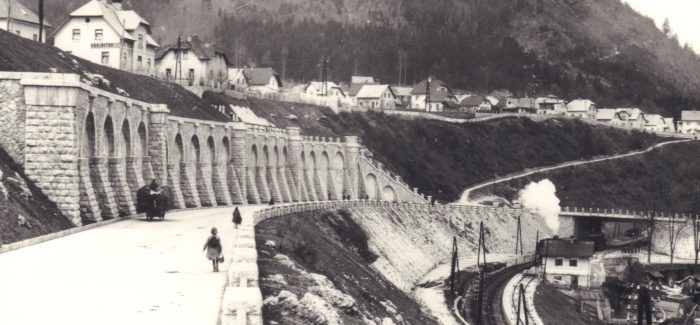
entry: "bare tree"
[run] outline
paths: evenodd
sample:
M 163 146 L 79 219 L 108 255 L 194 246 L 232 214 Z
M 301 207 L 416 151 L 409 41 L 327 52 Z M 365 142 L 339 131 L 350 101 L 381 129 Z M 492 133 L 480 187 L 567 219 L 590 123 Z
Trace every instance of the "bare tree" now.
M 668 226 L 669 238 L 670 260 L 670 264 L 673 265 L 673 260 L 676 247 L 680 233 L 685 227 L 686 227 L 687 223 L 684 219 L 681 224 L 680 217 L 676 214 L 668 213 Z

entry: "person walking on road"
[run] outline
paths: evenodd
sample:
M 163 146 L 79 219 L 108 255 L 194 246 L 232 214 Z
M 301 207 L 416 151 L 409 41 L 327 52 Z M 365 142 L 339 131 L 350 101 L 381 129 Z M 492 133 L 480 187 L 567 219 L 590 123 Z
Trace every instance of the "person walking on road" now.
M 214 272 L 219 272 L 219 262 L 223 261 L 221 241 L 217 234 L 218 233 L 217 228 L 213 227 L 211 230 L 211 236 L 207 240 L 202 251 L 206 250 L 206 255 L 212 262 Z
M 233 216 L 232 221 L 234 224 L 234 229 L 238 229 L 238 228 L 242 222 L 242 218 L 239 210 L 237 206 L 233 212 Z

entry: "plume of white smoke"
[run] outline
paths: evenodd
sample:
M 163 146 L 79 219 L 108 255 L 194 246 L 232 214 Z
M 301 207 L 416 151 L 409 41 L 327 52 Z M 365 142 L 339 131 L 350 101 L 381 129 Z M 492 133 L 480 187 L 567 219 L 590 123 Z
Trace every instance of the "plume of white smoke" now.
M 519 197 L 518 199 L 521 203 L 523 208 L 541 216 L 545 221 L 546 225 L 556 234 L 559 228 L 559 213 L 561 212 L 560 201 L 556 195 L 556 189 L 554 184 L 549 179 L 545 179 L 538 182 L 532 182 L 519 192 Z

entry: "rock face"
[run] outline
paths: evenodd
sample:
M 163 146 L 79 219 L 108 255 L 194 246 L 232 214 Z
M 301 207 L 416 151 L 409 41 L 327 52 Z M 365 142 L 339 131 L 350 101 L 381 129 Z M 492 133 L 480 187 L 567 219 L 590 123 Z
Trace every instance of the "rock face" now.
M 402 205 L 390 207 L 361 207 L 350 209 L 353 218 L 367 234 L 371 251 L 379 257 L 372 265 L 389 280 L 404 291 L 408 291 L 429 271 L 438 264 L 447 261 L 452 251 L 452 238 L 457 234 L 460 256 L 476 255 L 478 239 L 479 222 L 483 221 L 486 232 L 486 247 L 488 253 L 514 253 L 517 224 L 517 215 L 523 211 L 502 208 L 468 207 L 462 208 Z M 534 253 L 536 232 L 540 231 L 540 239 L 552 234 L 539 216 L 526 213 L 521 218 L 524 253 Z

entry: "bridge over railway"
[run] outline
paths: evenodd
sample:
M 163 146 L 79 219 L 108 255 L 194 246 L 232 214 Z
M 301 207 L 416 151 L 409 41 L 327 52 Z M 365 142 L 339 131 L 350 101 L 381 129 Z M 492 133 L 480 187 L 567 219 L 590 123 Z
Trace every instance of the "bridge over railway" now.
M 649 225 L 652 221 L 656 224 L 666 224 L 670 223 L 685 224 L 692 220 L 694 216 L 688 214 L 657 211 L 643 211 L 623 209 L 609 209 L 574 207 L 563 207 L 559 215 L 560 223 L 559 236 L 565 237 L 572 236 L 579 236 L 587 234 L 600 234 L 602 231 L 602 226 L 603 222 L 630 222 L 643 225 Z

